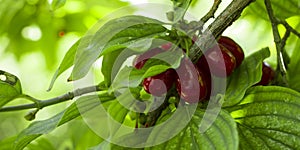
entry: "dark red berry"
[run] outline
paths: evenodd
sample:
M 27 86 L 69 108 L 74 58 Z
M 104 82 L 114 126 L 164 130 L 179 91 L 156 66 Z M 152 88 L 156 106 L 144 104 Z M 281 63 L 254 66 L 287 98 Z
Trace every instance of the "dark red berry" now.
M 206 99 L 210 99 L 209 98 L 211 94 L 211 87 L 212 83 L 211 78 L 211 73 L 209 67 L 209 66 L 206 59 L 204 55 L 203 54 L 197 62 L 196 65 L 199 71 L 203 73 L 204 81 L 206 82 L 207 90 L 207 95 Z
M 225 77 L 230 75 L 234 70 L 236 66 L 236 62 L 235 58 L 231 52 L 225 47 L 221 45 L 216 45 L 210 49 L 206 52 L 205 57 L 210 67 L 210 71 L 216 76 L 221 77 Z
M 166 93 L 172 86 L 175 81 L 176 78 L 175 77 L 176 75 L 175 70 L 171 69 L 168 69 L 168 70 L 157 75 L 151 77 L 145 78 L 143 82 L 143 86 L 146 92 L 155 96 L 160 96 Z
M 234 56 L 236 59 L 236 67 L 237 67 L 241 64 L 244 59 L 244 53 L 242 49 L 235 41 L 230 38 L 225 36 L 221 36 L 218 41 L 218 43 L 222 45 L 228 49 Z
M 197 67 L 196 67 L 190 62 L 185 57 L 181 63 L 180 67 L 177 70 L 178 77 L 176 81 L 176 86 L 178 93 L 183 100 L 189 103 L 196 103 L 200 101 L 204 101 L 207 95 L 207 87 L 206 82 L 205 82 L 203 73 L 199 71 Z
M 144 53 L 137 56 L 136 57 L 133 62 L 133 66 L 137 69 L 141 69 L 145 64 L 147 61 L 147 60 L 156 55 L 164 51 L 160 48 L 154 48 L 150 50 L 149 50 Z
M 260 82 L 255 85 L 267 85 L 273 80 L 274 80 L 275 75 L 275 71 L 270 67 L 270 65 L 265 62 L 263 62 L 262 69 L 262 76 Z

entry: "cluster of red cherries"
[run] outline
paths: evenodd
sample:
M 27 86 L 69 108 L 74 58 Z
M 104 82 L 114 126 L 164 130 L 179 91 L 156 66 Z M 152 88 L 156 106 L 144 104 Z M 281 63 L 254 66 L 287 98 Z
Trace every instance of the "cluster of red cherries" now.
M 218 40 L 216 45 L 204 52 L 204 53 L 199 59 L 196 63 L 192 63 L 187 57 L 183 58 L 180 65 L 177 69 L 169 69 L 164 72 L 144 79 L 143 84 L 144 89 L 146 92 L 155 96 L 161 96 L 166 93 L 175 85 L 178 95 L 186 102 L 191 103 L 195 103 L 202 102 L 208 100 L 211 94 L 211 75 L 219 77 L 226 77 L 230 75 L 234 72 L 234 69 L 241 65 L 241 64 L 244 59 L 244 53 L 242 49 L 235 41 L 230 38 L 225 36 L 221 36 Z M 133 66 L 137 69 L 142 69 L 148 59 L 158 54 L 166 51 L 171 49 L 172 44 L 169 42 L 160 46 L 147 51 L 144 53 L 139 55 L 134 59 Z M 263 63 L 263 73 L 261 81 L 256 85 L 268 85 L 270 81 L 274 79 L 274 72 L 267 63 Z M 194 91 L 197 89 L 198 91 Z

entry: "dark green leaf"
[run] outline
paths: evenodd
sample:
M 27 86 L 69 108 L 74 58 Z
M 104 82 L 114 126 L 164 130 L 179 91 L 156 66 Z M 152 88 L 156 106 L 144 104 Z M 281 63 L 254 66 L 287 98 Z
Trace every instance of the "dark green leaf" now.
M 67 0 L 53 0 L 51 4 L 52 10 L 55 10 L 65 5 L 66 1 Z
M 261 50 L 257 52 L 256 52 L 245 59 L 239 68 L 236 69 L 229 79 L 225 96 L 225 102 L 223 103 L 223 107 L 226 107 L 234 105 L 238 103 L 243 97 L 247 89 L 255 84 L 260 81 L 262 74 L 262 63 L 264 59 L 270 56 L 270 52 L 268 48 L 265 48 Z
M 84 77 L 89 70 L 92 64 L 103 54 L 113 52 L 111 51 L 117 50 L 121 48 L 133 46 L 132 48 L 136 51 L 144 51 L 149 47 L 145 46 L 136 43 L 143 43 L 147 42 L 148 46 L 150 46 L 149 40 L 159 35 L 163 35 L 166 30 L 162 25 L 163 23 L 157 20 L 141 16 L 132 16 L 127 16 L 115 19 L 113 19 L 106 23 L 97 31 L 92 39 L 82 40 L 90 45 L 86 46 L 80 46 L 77 52 L 75 60 L 75 65 L 71 76 L 68 80 L 76 80 Z M 138 49 L 142 46 L 142 50 Z
M 65 71 L 71 67 L 74 63 L 75 55 L 80 42 L 80 40 L 77 41 L 77 42 L 72 45 L 72 46 L 65 55 L 61 63 L 60 64 L 59 68 L 58 68 L 53 76 L 49 87 L 48 90 L 49 91 L 51 90 L 57 78 Z
M 92 96 L 84 96 L 78 99 L 77 103 L 80 102 L 80 107 L 85 109 L 81 109 L 81 111 L 78 110 L 75 102 L 65 110 L 54 116 L 48 119 L 41 121 L 36 121 L 29 125 L 29 127 L 24 130 L 19 134 L 14 146 L 14 148 L 18 150 L 22 149 L 26 146 L 32 141 L 44 134 L 46 134 L 50 132 L 59 126 L 64 124 L 70 121 L 79 116 L 83 113 L 95 107 L 100 104 L 94 102 L 93 99 L 100 99 L 102 103 L 114 99 L 114 97 L 112 97 L 106 94 L 102 94 L 98 96 L 90 95 Z
M 160 150 L 185 150 L 189 149 L 206 150 L 210 149 L 223 150 L 236 150 L 238 147 L 238 137 L 235 123 L 233 119 L 230 114 L 225 111 L 221 110 L 220 114 L 217 116 L 216 120 L 211 120 L 210 115 L 214 115 L 216 114 L 211 114 L 203 110 L 196 110 L 191 120 L 187 126 L 183 130 L 170 140 L 164 143 L 147 149 Z M 150 138 L 153 137 L 152 140 L 161 140 L 160 137 L 164 137 L 165 133 L 167 135 L 171 134 L 165 132 L 167 127 L 169 129 L 167 130 L 174 129 L 175 132 L 182 121 L 182 120 L 187 118 L 187 116 L 177 116 L 173 119 L 178 119 L 178 123 L 171 126 L 162 126 L 159 128 L 154 129 L 153 134 L 150 135 Z M 199 129 L 201 122 L 203 120 L 214 123 L 204 132 L 200 132 Z M 208 113 L 208 117 L 204 117 L 205 113 Z M 162 118 L 160 122 L 167 120 Z M 166 118 L 171 117 L 169 116 L 165 116 Z
M 300 93 L 290 89 L 282 87 L 270 86 L 258 86 L 252 88 L 248 90 L 244 99 L 237 105 L 231 108 L 231 114 L 237 123 L 240 141 L 240 149 L 257 149 L 255 148 L 264 149 L 300 149 L 300 127 Z
M 20 81 L 16 76 L 4 71 L 0 70 L 0 108 L 3 106 L 7 103 L 11 101 L 16 98 L 22 94 L 22 89 Z
M 276 17 L 282 19 L 286 19 L 290 17 L 295 16 L 300 14 L 300 8 L 299 10 L 300 5 L 299 0 L 272 0 L 271 2 L 274 13 Z M 266 8 L 263 0 L 258 0 L 260 1 L 255 1 L 255 3 L 251 4 L 247 10 L 247 13 L 252 14 L 258 17 L 260 17 L 266 20 L 269 20 L 269 18 L 267 14 Z

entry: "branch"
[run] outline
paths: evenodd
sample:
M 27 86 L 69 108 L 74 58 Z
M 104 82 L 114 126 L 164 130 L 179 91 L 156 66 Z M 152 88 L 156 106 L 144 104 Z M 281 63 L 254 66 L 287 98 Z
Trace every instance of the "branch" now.
M 274 15 L 270 0 L 265 0 L 265 4 L 268 15 L 271 22 L 273 34 L 275 44 L 276 44 L 277 55 L 277 59 L 278 65 L 277 70 L 278 68 L 282 76 L 284 84 L 288 85 L 286 84 L 288 83 L 287 81 L 286 72 L 286 67 L 284 61 L 283 54 L 284 50 L 284 46 L 286 42 L 287 38 L 288 40 L 290 30 L 287 30 L 287 31 L 283 39 L 281 39 L 278 28 L 278 24 L 279 24 L 278 20 Z
M 233 0 L 227 7 L 214 21 L 204 32 L 201 37 L 200 35 L 199 41 L 201 41 L 198 46 L 196 46 L 190 50 L 190 54 L 189 56 L 192 60 L 194 62 L 198 60 L 202 54 L 202 50 L 206 50 L 211 47 L 214 43 L 216 38 L 220 36 L 225 30 L 228 27 L 236 20 L 240 17 L 242 12 L 250 3 L 254 1 L 255 0 Z
M 207 22 L 210 18 L 214 18 L 214 15 L 218 8 L 221 2 L 221 0 L 214 0 L 213 6 L 212 7 L 207 14 L 200 19 L 200 22 L 203 23 Z
M 280 24 L 281 24 L 285 27 L 287 31 L 291 32 L 300 38 L 300 32 L 299 32 L 289 25 L 285 20 L 281 20 L 277 19 L 276 21 Z
M 41 101 L 39 100 L 34 103 L 30 104 L 21 105 L 15 106 L 10 106 L 4 107 L 0 109 L 0 112 L 15 111 L 27 109 L 38 108 L 36 109 L 41 109 L 45 107 L 63 102 L 70 100 L 71 100 L 75 97 L 80 96 L 84 94 L 90 93 L 98 91 L 102 91 L 104 89 L 102 89 L 97 85 L 98 86 L 93 86 L 87 87 L 80 89 L 78 89 L 60 96 L 46 100 Z

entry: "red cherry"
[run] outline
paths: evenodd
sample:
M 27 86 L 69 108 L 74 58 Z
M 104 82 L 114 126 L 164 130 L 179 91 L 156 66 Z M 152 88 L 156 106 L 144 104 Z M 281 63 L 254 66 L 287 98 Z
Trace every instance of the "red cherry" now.
M 166 93 L 172 86 L 175 80 L 175 70 L 171 69 L 168 69 L 168 70 L 157 75 L 151 77 L 145 78 L 143 82 L 143 86 L 146 92 L 155 96 L 160 96 Z
M 207 95 L 206 99 L 209 99 L 211 94 L 212 81 L 211 80 L 211 73 L 209 67 L 209 66 L 206 59 L 204 55 L 203 54 L 197 62 L 196 65 L 199 71 L 203 73 L 204 81 L 206 82 L 207 90 Z
M 221 45 L 215 45 L 215 46 L 208 50 L 206 54 L 205 55 L 207 61 L 210 67 L 210 71 L 215 75 L 219 77 L 225 77 L 230 75 L 234 70 L 236 66 L 236 62 L 235 58 L 231 52 L 225 47 Z
M 272 80 L 274 80 L 275 75 L 275 71 L 270 67 L 270 65 L 265 62 L 263 62 L 262 71 L 262 76 L 260 82 L 255 85 L 264 85 L 264 86 L 269 84 Z
M 189 103 L 196 103 L 200 101 L 204 101 L 207 95 L 207 87 L 206 83 L 204 79 L 204 74 L 197 69 L 199 68 L 196 67 L 190 62 L 185 57 L 181 63 L 180 67 L 177 70 L 178 77 L 176 81 L 176 87 L 179 94 L 181 98 L 185 101 Z
M 150 50 L 149 50 L 144 53 L 139 55 L 135 58 L 133 62 L 133 66 L 137 69 L 141 69 L 145 64 L 147 61 L 147 60 L 156 55 L 162 52 L 163 52 L 163 50 L 159 48 L 154 48 Z
M 244 59 L 244 53 L 242 49 L 235 41 L 230 38 L 225 36 L 221 36 L 218 41 L 218 43 L 222 45 L 228 49 L 233 55 L 236 59 L 236 67 L 237 67 L 241 64 Z

